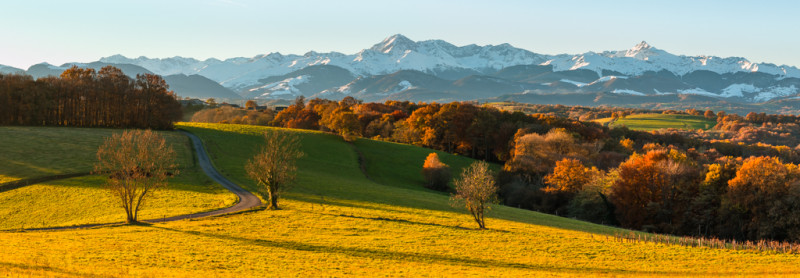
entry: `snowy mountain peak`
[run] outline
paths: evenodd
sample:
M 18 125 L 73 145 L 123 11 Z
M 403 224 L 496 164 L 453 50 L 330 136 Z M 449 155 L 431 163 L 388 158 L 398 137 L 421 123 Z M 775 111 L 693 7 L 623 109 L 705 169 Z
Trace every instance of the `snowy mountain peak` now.
M 633 51 L 640 51 L 644 49 L 648 49 L 653 47 L 646 42 L 647 41 L 642 41 L 631 49 Z
M 403 52 L 407 50 L 416 50 L 417 43 L 404 36 L 400 34 L 396 34 L 385 39 L 381 42 L 377 44 L 370 48 L 371 50 L 382 53 L 399 52 Z
M 131 60 L 126 57 L 120 54 L 116 54 L 108 57 L 104 57 L 99 60 L 99 61 L 103 62 L 112 63 L 118 61 L 127 61 Z
M 628 57 L 640 60 L 650 60 L 652 57 L 665 55 L 670 56 L 675 56 L 664 51 L 656 48 L 649 44 L 645 41 L 643 41 L 638 44 L 624 52 L 624 53 L 620 52 L 616 55 L 613 56 L 618 57 Z

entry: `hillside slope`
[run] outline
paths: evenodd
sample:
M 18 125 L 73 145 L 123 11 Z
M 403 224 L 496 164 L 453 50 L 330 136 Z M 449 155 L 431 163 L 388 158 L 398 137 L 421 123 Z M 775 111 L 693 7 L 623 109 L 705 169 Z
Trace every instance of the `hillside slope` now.
M 125 213 L 114 196 L 105 188 L 106 180 L 104 175 L 92 175 L 49 181 L 5 191 L 1 187 L 4 182 L 55 175 L 91 172 L 96 159 L 96 151 L 106 138 L 122 130 L 93 128 L 49 127 L 0 127 L 0 148 L 3 152 L 0 160 L 0 230 L 50 227 L 119 222 L 125 220 Z M 191 147 L 185 135 L 175 132 L 159 132 L 176 151 L 180 174 L 169 180 L 168 189 L 156 191 L 140 211 L 140 219 L 151 219 L 207 211 L 229 206 L 236 202 L 236 196 L 210 180 L 195 164 Z
M 609 235 L 621 230 L 514 208 L 497 207 L 487 220 L 488 230 L 475 230 L 473 221 L 460 209 L 449 207 L 447 195 L 416 188 L 412 185 L 402 186 L 380 184 L 389 180 L 402 181 L 404 175 L 384 175 L 392 178 L 377 178 L 379 172 L 393 171 L 410 172 L 414 170 L 384 168 L 369 170 L 379 183 L 368 180 L 360 170 L 356 150 L 336 136 L 311 131 L 292 131 L 301 134 L 306 156 L 299 161 L 298 183 L 281 201 L 282 210 L 242 213 L 223 217 L 140 226 L 124 226 L 72 231 L 15 233 L 0 233 L 0 248 L 14 252 L 0 252 L 0 272 L 22 275 L 77 276 L 98 275 L 127 276 L 308 276 L 497 276 L 510 277 L 533 276 L 677 276 L 740 275 L 783 276 L 800 274 L 798 255 L 760 253 L 614 241 Z M 180 124 L 204 140 L 216 165 L 230 178 L 252 188 L 254 184 L 242 175 L 242 166 L 262 142 L 261 133 L 268 128 L 236 125 Z M 366 157 L 383 154 L 370 154 L 371 149 L 381 149 L 383 142 L 369 142 L 375 146 L 356 144 Z M 398 164 L 417 159 L 393 155 Z M 460 164 L 452 157 L 442 157 L 447 163 Z M 416 147 L 400 145 L 395 150 Z

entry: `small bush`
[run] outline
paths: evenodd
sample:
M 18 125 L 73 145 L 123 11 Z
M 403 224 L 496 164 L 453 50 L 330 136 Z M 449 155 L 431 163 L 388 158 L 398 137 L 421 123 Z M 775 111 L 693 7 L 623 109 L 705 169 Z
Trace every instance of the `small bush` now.
M 435 153 L 430 153 L 427 157 L 424 163 L 422 173 L 425 179 L 425 187 L 435 190 L 442 191 L 446 191 L 449 189 L 448 184 L 451 178 L 451 174 L 449 166 L 441 162 L 437 154 Z

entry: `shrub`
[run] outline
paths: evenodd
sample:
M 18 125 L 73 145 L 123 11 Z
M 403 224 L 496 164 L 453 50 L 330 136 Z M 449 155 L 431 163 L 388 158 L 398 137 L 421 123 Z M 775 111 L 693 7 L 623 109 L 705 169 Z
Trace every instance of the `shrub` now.
M 441 162 L 437 154 L 435 153 L 430 153 L 426 159 L 423 166 L 422 173 L 425 179 L 425 187 L 435 190 L 442 191 L 446 191 L 449 189 L 448 184 L 451 178 L 451 174 L 449 166 Z

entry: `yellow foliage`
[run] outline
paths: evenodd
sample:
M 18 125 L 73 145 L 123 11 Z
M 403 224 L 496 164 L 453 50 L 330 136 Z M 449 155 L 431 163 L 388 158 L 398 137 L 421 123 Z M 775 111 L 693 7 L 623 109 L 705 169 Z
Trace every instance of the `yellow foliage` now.
M 601 175 L 600 171 L 595 167 L 589 168 L 585 167 L 579 160 L 566 158 L 557 162 L 553 172 L 544 177 L 544 180 L 549 186 L 545 188 L 545 191 L 558 191 L 571 193 L 575 193 L 583 189 L 584 186 L 591 183 L 596 179 L 598 179 Z

